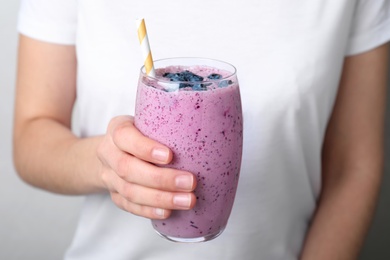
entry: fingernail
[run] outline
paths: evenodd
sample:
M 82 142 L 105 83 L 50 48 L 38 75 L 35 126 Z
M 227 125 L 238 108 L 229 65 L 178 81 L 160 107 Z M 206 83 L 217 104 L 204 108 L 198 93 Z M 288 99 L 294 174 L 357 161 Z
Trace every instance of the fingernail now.
M 193 184 L 193 176 L 189 175 L 180 175 L 175 178 L 175 184 L 178 189 L 184 190 L 188 190 L 188 191 L 192 190 Z
M 164 209 L 156 208 L 155 210 L 155 214 L 160 217 L 164 217 L 165 211 Z
M 186 209 L 190 207 L 191 201 L 191 197 L 188 193 L 188 195 L 175 195 L 173 199 L 174 206 L 175 205 L 179 207 L 184 208 Z
M 152 151 L 152 157 L 157 160 L 163 162 L 167 162 L 169 154 L 169 153 L 168 149 L 164 148 L 154 148 Z

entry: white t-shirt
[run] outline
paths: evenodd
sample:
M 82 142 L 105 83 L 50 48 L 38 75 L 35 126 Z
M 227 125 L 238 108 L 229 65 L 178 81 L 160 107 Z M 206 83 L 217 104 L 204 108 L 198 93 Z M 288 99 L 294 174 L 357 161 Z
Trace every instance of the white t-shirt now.
M 335 1 L 289 0 L 213 0 L 164 1 L 152 0 L 135 1 L 121 0 L 24 0 L 21 7 L 19 29 L 22 34 L 48 42 L 76 45 L 78 61 L 77 97 L 79 112 L 80 136 L 104 135 L 109 120 L 116 115 L 133 114 L 138 74 L 142 60 L 134 19 L 145 16 L 154 59 L 185 56 L 208 57 L 226 61 L 236 66 L 241 89 L 244 115 L 244 149 L 241 176 L 235 204 L 227 228 L 221 236 L 210 242 L 198 244 L 178 244 L 166 241 L 155 234 L 149 220 L 132 215 L 119 209 L 112 203 L 108 194 L 87 195 L 73 242 L 66 255 L 66 259 L 251 259 L 297 259 L 320 192 L 321 182 L 321 150 L 324 134 L 336 95 L 344 56 L 365 52 L 382 44 L 390 39 L 390 2 L 386 0 L 339 0 Z

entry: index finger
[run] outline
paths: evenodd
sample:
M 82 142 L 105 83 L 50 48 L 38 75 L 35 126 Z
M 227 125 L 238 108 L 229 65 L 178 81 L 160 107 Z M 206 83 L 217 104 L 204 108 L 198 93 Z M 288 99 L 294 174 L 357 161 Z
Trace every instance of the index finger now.
M 169 163 L 172 159 L 172 151 L 167 147 L 154 140 L 151 139 L 143 135 L 134 125 L 134 121 L 133 117 L 129 116 L 124 116 L 114 119 L 117 121 L 115 125 L 111 131 L 111 135 L 114 143 L 118 148 L 140 159 L 153 163 L 161 164 L 165 164 Z

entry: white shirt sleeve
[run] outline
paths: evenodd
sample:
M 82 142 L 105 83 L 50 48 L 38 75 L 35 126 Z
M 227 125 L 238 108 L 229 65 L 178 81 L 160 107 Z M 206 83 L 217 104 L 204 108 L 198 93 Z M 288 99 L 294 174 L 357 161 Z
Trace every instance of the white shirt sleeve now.
M 77 11 L 77 0 L 22 0 L 18 19 L 18 31 L 22 34 L 35 39 L 60 44 L 74 44 L 76 39 Z
M 355 11 L 346 52 L 346 55 L 353 55 L 368 51 L 390 40 L 390 0 L 358 0 Z

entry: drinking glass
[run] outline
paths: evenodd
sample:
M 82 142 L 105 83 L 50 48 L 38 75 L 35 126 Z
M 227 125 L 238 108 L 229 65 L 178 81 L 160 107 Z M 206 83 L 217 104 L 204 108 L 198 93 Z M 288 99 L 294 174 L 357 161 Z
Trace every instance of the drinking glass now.
M 190 210 L 174 210 L 168 219 L 160 220 L 152 220 L 153 228 L 163 237 L 174 242 L 201 242 L 213 239 L 222 233 L 227 224 L 233 205 L 240 173 L 243 138 L 243 122 L 240 93 L 235 67 L 225 62 L 211 59 L 199 58 L 171 58 L 154 61 L 156 76 L 152 77 L 145 74 L 145 67 L 141 67 L 137 93 L 135 120 L 135 125 L 144 135 L 157 141 L 169 147 L 173 153 L 173 159 L 171 163 L 163 166 L 192 172 L 197 180 L 197 186 L 194 192 L 197 199 L 195 207 Z M 195 76 L 185 71 L 194 72 Z

